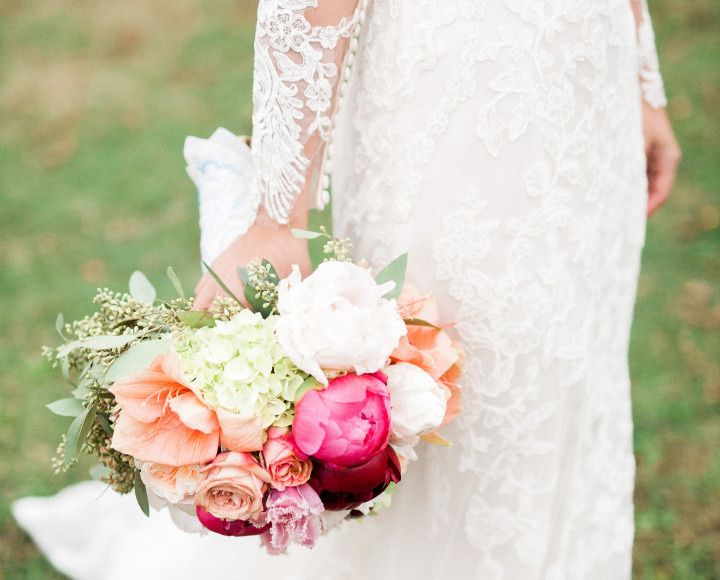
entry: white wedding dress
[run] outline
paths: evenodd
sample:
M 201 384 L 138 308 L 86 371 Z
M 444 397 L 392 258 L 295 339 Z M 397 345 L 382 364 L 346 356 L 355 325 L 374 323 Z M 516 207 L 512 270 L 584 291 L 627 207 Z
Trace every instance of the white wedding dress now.
M 641 121 L 641 97 L 656 108 L 665 104 L 647 9 L 643 4 L 638 28 L 628 0 L 323 0 L 279 0 L 261 0 L 258 25 L 253 146 L 261 202 L 278 221 L 286 221 L 295 200 L 304 193 L 311 203 L 323 204 L 331 174 L 336 230 L 354 238 L 356 255 L 380 266 L 404 250 L 410 250 L 409 280 L 437 296 L 447 321 L 455 321 L 466 352 L 462 415 L 447 430 L 452 449 L 424 447 L 393 497 L 393 506 L 379 515 L 332 531 L 314 551 L 298 550 L 285 557 L 267 557 L 255 540 L 186 535 L 173 528 L 164 512 L 145 520 L 131 498 L 99 493 L 99 484 L 86 483 L 48 499 L 26 498 L 15 505 L 15 515 L 58 569 L 80 579 L 150 578 L 577 579 L 620 579 L 630 577 L 633 534 L 632 496 L 634 469 L 627 349 L 645 224 L 646 182 Z M 228 219 L 217 198 L 204 219 L 221 231 Z

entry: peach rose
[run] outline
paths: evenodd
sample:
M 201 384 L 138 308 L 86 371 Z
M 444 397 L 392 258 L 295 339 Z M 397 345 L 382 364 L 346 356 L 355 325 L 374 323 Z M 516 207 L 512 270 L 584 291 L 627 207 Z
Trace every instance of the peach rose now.
M 433 377 L 449 394 L 443 425 L 450 421 L 461 412 L 460 395 L 461 388 L 458 382 L 461 372 L 462 352 L 445 331 L 441 329 L 418 325 L 408 325 L 408 333 L 401 340 L 399 345 L 391 355 L 392 362 L 406 362 L 417 365 Z M 432 295 L 422 295 L 413 285 L 406 284 L 398 302 L 399 311 L 403 319 L 421 319 L 436 326 L 440 325 L 440 315 L 436 300 Z
M 407 325 L 407 335 L 401 338 L 399 345 L 391 355 L 391 359 L 396 362 L 407 362 L 420 367 L 437 380 L 459 360 L 459 352 L 446 332 L 439 328 L 417 325 Z M 435 299 L 430 295 L 423 295 L 411 285 L 406 284 L 398 301 L 399 312 L 404 319 L 420 319 L 436 326 L 440 324 L 439 310 Z
M 218 518 L 225 520 L 257 520 L 263 511 L 263 497 L 270 481 L 270 476 L 249 453 L 229 452 L 218 455 L 212 463 L 205 468 L 206 478 L 199 484 L 195 498 L 196 505 Z
M 268 439 L 263 448 L 262 452 L 267 470 L 272 480 L 271 484 L 273 488 L 281 491 L 288 487 L 294 487 L 306 483 L 310 478 L 312 467 L 312 462 L 297 447 L 292 436 L 288 429 L 274 427 L 268 430 Z
M 142 463 L 140 467 L 140 475 L 146 486 L 159 497 L 173 504 L 177 503 L 195 494 L 201 481 L 206 477 L 200 465 L 191 465 L 178 467 L 159 464 Z
M 440 377 L 439 382 L 449 393 L 449 398 L 447 402 L 447 408 L 445 416 L 441 425 L 442 426 L 448 423 L 461 413 L 462 409 L 461 404 L 461 386 L 457 383 L 462 372 L 460 362 L 455 364 L 445 373 Z

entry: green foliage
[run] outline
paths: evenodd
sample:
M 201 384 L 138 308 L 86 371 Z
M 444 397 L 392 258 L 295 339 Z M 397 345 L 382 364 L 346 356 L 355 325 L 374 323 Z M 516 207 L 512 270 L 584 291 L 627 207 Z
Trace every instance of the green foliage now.
M 156 357 L 169 351 L 170 345 L 169 335 L 162 338 L 140 342 L 134 345 L 121 355 L 115 361 L 109 368 L 105 378 L 106 382 L 112 382 L 118 379 L 146 369 Z
M 129 282 L 129 290 L 132 297 L 142 303 L 152 304 L 158 295 L 154 287 L 143 273 L 139 271 L 132 272 Z
M 216 323 L 215 319 L 208 311 L 188 311 L 177 313 L 177 317 L 183 324 L 191 328 L 214 327 Z
M 325 388 L 323 384 L 313 377 L 309 375 L 298 388 L 295 398 L 295 403 L 298 403 L 305 393 L 311 390 L 320 390 Z
M 78 398 L 67 398 L 58 400 L 46 405 L 47 408 L 56 415 L 67 417 L 77 417 L 84 412 L 84 408 L 80 399 Z
M 244 283 L 244 295 L 251 309 L 255 312 L 259 313 L 265 318 L 271 315 L 276 309 L 278 287 L 279 277 L 275 268 L 268 260 L 262 259 L 256 259 L 245 268 L 238 268 L 239 275 Z
M 221 278 L 207 263 L 203 262 L 203 264 L 207 270 L 215 280 L 223 291 L 232 299 L 238 304 L 242 306 L 242 301 L 231 291 L 225 282 Z
M 385 293 L 385 298 L 390 299 L 398 299 L 403 289 L 407 266 L 408 254 L 404 253 L 393 261 L 379 272 L 375 277 L 377 283 L 382 284 L 393 281 L 394 285 L 392 289 Z
M 180 298 L 185 299 L 185 294 L 183 286 L 179 278 L 172 267 L 168 265 L 166 272 L 177 293 Z
M 78 415 L 73 421 L 70 426 L 67 433 L 64 451 L 65 457 L 64 462 L 66 466 L 71 464 L 76 459 L 82 445 L 87 438 L 95 418 L 97 408 L 95 402 L 87 406 L 82 414 Z
M 147 491 L 145 485 L 140 476 L 140 472 L 136 470 L 135 474 L 134 489 L 136 499 L 141 510 L 145 515 L 149 517 L 149 503 Z

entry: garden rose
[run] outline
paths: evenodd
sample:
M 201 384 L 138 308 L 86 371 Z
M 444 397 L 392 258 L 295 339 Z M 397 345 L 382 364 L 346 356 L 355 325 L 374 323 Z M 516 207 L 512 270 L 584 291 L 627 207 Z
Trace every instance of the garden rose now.
M 398 483 L 401 479 L 401 471 L 399 459 L 392 448 L 389 446 L 364 464 L 350 468 L 336 466 L 328 464 L 315 463 L 309 484 L 319 495 L 326 509 L 333 511 L 349 510 L 369 501 L 381 494 L 391 482 Z
M 256 526 L 247 521 L 241 520 L 224 520 L 216 517 L 199 506 L 195 506 L 197 518 L 204 528 L 221 535 L 230 536 L 249 536 L 258 535 L 263 533 L 269 531 L 270 527 L 269 525 Z
M 359 374 L 376 372 L 382 368 L 406 331 L 403 321 L 398 313 L 395 300 L 388 300 L 382 297 L 392 288 L 391 283 L 378 285 L 368 270 L 348 262 L 329 261 L 322 263 L 306 280 L 301 280 L 299 269 L 295 266 L 289 277 L 280 282 L 277 307 L 280 315 L 276 324 L 276 333 L 279 344 L 296 365 L 327 386 L 328 379 L 324 371 L 353 371 Z
M 293 434 L 296 445 L 304 453 L 322 462 L 327 462 L 346 467 L 364 463 L 388 445 L 390 422 L 390 396 L 382 372 L 371 375 L 345 375 L 332 380 L 326 389 L 307 391 L 296 405 L 293 426 Z
M 265 521 L 271 525 L 270 531 L 263 538 L 264 542 L 274 551 L 285 552 L 290 543 L 295 543 L 310 548 L 314 547 L 316 541 L 322 531 L 320 516 L 324 511 L 323 504 L 316 492 L 307 483 L 299 486 L 271 492 L 266 503 L 267 510 L 265 516 Z
M 391 443 L 400 446 L 414 446 L 418 441 L 420 436 L 436 429 L 441 425 L 445 416 L 449 392 L 436 382 L 429 374 L 416 365 L 402 362 L 388 366 L 385 370 L 391 401 Z
M 440 377 L 439 382 L 447 391 L 449 398 L 447 402 L 447 410 L 443 422 L 441 426 L 446 424 L 453 420 L 456 416 L 460 414 L 462 410 L 461 403 L 461 386 L 457 383 L 462 373 L 460 362 L 458 362 Z
M 298 449 L 293 436 L 287 428 L 280 428 L 274 427 L 268 430 L 268 439 L 263 448 L 262 453 L 266 468 L 271 478 L 272 487 L 281 491 L 288 487 L 297 486 L 306 483 L 310 476 L 312 468 L 312 462 L 308 460 L 306 455 Z
M 146 487 L 159 497 L 173 504 L 177 503 L 194 495 L 201 481 L 205 478 L 205 474 L 199 465 L 180 466 L 180 467 L 149 463 L 145 462 L 140 464 L 140 476 Z
M 419 325 L 408 325 L 406 336 L 402 337 L 399 344 L 390 356 L 394 361 L 407 362 L 419 366 L 434 378 L 438 379 L 452 367 L 459 360 L 460 352 L 446 332 L 439 328 Z M 404 319 L 420 319 L 436 326 L 440 324 L 440 316 L 438 306 L 433 296 L 420 294 L 417 289 L 410 285 L 406 284 L 398 302 L 399 311 Z
M 195 497 L 196 505 L 218 518 L 225 520 L 257 520 L 263 510 L 262 499 L 271 478 L 249 453 L 228 452 L 218 455 L 212 463 L 205 468 L 206 478 L 198 487 Z

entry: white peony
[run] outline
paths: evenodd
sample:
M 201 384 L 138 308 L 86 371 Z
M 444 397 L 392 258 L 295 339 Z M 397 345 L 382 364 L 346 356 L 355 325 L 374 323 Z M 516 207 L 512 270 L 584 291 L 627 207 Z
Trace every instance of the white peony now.
M 392 287 L 392 282 L 379 285 L 368 270 L 349 262 L 329 261 L 322 263 L 306 280 L 301 280 L 299 269 L 295 266 L 289 277 L 280 281 L 277 307 L 279 315 L 275 328 L 278 342 L 290 359 L 301 369 L 310 374 L 323 384 L 328 385 L 328 379 L 324 371 L 354 371 L 358 373 L 374 373 L 382 368 L 406 331 L 405 325 L 397 310 L 396 301 L 382 298 Z
M 446 412 L 448 393 L 426 372 L 416 365 L 404 362 L 399 362 L 388 367 L 383 371 L 388 377 L 387 385 L 390 391 L 391 403 L 391 442 L 401 448 L 415 445 L 421 435 L 426 434 L 438 428 L 442 422 Z

